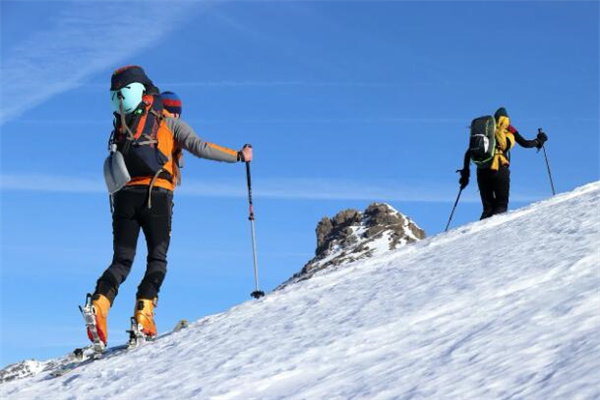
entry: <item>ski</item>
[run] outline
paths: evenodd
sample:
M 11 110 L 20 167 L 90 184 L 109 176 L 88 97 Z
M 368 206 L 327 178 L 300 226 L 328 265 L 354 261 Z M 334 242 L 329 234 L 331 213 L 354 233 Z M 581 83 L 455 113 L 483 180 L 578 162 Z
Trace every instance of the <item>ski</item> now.
M 98 351 L 95 343 L 85 347 L 75 349 L 70 355 L 67 363 L 60 366 L 49 373 L 49 379 L 56 378 L 63 376 L 82 366 L 90 364 L 97 360 L 104 359 L 108 359 L 124 353 L 133 348 L 139 347 L 145 343 L 151 343 L 171 334 L 178 332 L 188 327 L 189 324 L 187 320 L 183 319 L 178 321 L 172 330 L 152 339 L 147 338 L 140 332 L 136 324 L 135 330 L 132 321 L 132 329 L 126 332 L 130 333 L 130 338 L 127 343 L 111 347 L 104 347 L 102 351 Z M 133 333 L 135 340 L 132 344 L 132 331 L 136 330 Z M 141 336 L 137 336 L 138 332 Z
M 79 348 L 74 350 L 69 357 L 70 361 L 54 370 L 49 373 L 49 377 L 52 378 L 60 377 L 80 367 L 91 363 L 99 359 L 109 358 L 119 354 L 128 349 L 128 345 L 120 345 L 111 347 L 100 353 L 95 351 L 93 345 L 83 348 Z

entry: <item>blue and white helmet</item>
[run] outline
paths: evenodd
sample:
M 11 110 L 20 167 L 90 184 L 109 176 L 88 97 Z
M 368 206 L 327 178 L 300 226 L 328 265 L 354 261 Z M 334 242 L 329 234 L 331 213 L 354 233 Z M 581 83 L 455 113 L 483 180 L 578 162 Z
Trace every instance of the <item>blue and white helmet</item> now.
M 142 97 L 146 88 L 142 83 L 134 82 L 125 86 L 118 90 L 110 90 L 111 101 L 114 111 L 121 115 L 121 107 L 125 115 L 134 111 L 142 101 Z

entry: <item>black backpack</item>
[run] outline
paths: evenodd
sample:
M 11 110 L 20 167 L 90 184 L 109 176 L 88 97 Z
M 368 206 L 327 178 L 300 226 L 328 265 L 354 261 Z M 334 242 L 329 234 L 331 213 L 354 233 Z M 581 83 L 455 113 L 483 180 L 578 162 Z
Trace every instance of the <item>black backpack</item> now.
M 489 165 L 495 155 L 496 145 L 495 133 L 496 127 L 495 118 L 492 116 L 483 116 L 473 120 L 470 127 L 470 137 L 469 148 L 472 161 L 479 167 L 485 167 Z
M 111 136 L 111 143 L 116 144 L 118 151 L 122 153 L 128 170 L 132 178 L 141 177 L 152 177 L 156 175 L 170 181 L 174 178 L 162 168 L 170 159 L 168 155 L 163 153 L 163 143 L 159 143 L 158 132 L 163 116 L 163 104 L 159 95 L 145 95 L 137 110 L 126 117 L 131 121 L 126 121 L 127 127 L 123 126 L 123 119 L 115 112 L 114 130 Z

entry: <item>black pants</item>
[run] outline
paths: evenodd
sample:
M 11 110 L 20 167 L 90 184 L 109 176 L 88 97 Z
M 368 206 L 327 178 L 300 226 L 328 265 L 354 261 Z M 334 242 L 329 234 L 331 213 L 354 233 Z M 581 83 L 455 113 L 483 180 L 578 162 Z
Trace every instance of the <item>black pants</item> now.
M 500 167 L 498 171 L 493 171 L 489 169 L 477 169 L 477 180 L 483 207 L 481 219 L 484 219 L 494 215 L 506 212 L 508 207 L 510 186 L 510 171 L 508 167 Z
M 118 288 L 127 278 L 134 260 L 140 228 L 144 231 L 148 252 L 145 276 L 138 287 L 137 298 L 150 299 L 156 298 L 166 274 L 167 262 L 167 254 L 170 242 L 171 222 L 173 203 L 173 193 L 164 189 L 154 188 L 152 195 L 152 207 L 148 209 L 148 187 L 144 186 L 137 187 L 127 187 L 114 194 L 113 227 L 113 261 L 97 282 L 95 294 L 101 294 L 107 297 L 112 303 L 118 292 Z

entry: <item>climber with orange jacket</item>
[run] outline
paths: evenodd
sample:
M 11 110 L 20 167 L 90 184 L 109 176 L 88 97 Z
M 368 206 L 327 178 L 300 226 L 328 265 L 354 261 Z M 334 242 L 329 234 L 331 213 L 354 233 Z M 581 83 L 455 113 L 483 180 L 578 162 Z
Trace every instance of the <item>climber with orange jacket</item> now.
M 118 69 L 112 74 L 110 91 L 114 114 L 114 129 L 110 139 L 111 156 L 105 165 L 105 176 L 112 200 L 113 254 L 112 262 L 97 281 L 93 294 L 89 295 L 84 311 L 88 336 L 98 350 L 103 350 L 108 341 L 107 318 L 120 286 L 129 275 L 134 260 L 139 232 L 143 231 L 146 241 L 148 253 L 145 274 L 137 289 L 132 328 L 145 337 L 153 337 L 158 333 L 153 315 L 159 292 L 167 271 L 167 256 L 170 240 L 174 190 L 180 179 L 181 153 L 182 149 L 198 157 L 227 163 L 248 162 L 252 160 L 252 147 L 246 147 L 238 151 L 207 142 L 200 138 L 189 125 L 179 118 L 181 114 L 181 100 L 173 92 L 164 92 L 162 98 L 159 91 L 140 66 L 127 66 Z

